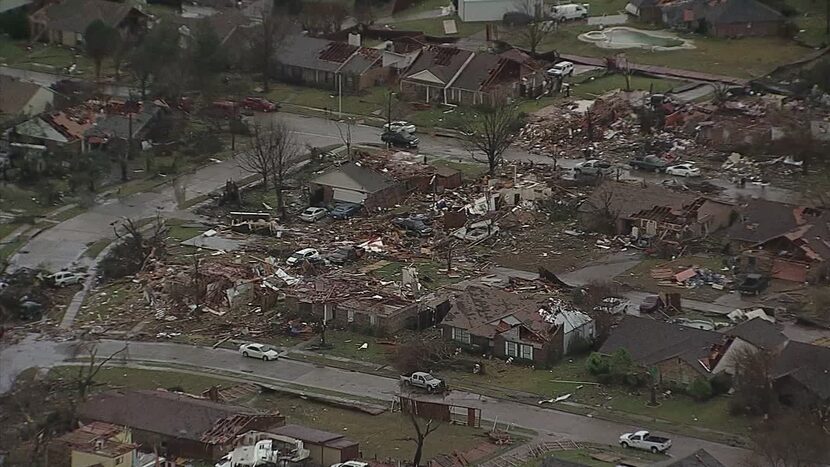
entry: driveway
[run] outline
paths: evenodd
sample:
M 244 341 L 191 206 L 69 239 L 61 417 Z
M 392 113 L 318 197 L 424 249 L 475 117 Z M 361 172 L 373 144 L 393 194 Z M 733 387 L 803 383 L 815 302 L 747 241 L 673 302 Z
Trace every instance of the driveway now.
M 112 363 L 129 362 L 148 364 L 172 364 L 185 366 L 192 370 L 211 369 L 234 373 L 242 382 L 251 374 L 278 382 L 289 383 L 387 401 L 395 400 L 400 384 L 394 379 L 283 359 L 276 362 L 265 362 L 241 357 L 237 352 L 223 349 L 214 349 L 167 343 L 130 342 L 124 359 L 116 357 Z M 614 444 L 621 433 L 641 428 L 535 406 L 498 399 L 462 391 L 453 391 L 443 399 L 456 404 L 480 408 L 484 419 L 497 421 L 502 424 L 513 424 L 543 433 L 549 433 L 579 441 Z M 0 393 L 7 391 L 17 374 L 24 369 L 34 366 L 47 367 L 60 364 L 70 356 L 71 344 L 36 340 L 31 336 L 20 343 L 0 350 L 0 367 L 3 373 L 0 383 Z M 686 456 L 700 448 L 706 449 L 727 465 L 738 465 L 747 454 L 746 450 L 685 436 L 673 436 L 672 456 Z M 99 344 L 98 355 L 109 355 L 123 348 L 125 342 L 105 340 Z

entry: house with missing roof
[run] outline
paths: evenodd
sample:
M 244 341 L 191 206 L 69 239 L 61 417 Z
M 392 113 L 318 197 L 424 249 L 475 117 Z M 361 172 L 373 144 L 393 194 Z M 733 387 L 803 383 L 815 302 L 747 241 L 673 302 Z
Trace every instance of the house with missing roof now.
M 601 229 L 610 223 L 616 233 L 635 236 L 651 240 L 679 242 L 685 239 L 701 238 L 728 226 L 733 215 L 734 207 L 729 203 L 698 196 L 683 192 L 677 192 L 654 184 L 607 181 L 595 189 L 586 201 L 578 207 L 578 219 L 584 228 L 590 230 Z
M 783 14 L 774 8 L 758 0 L 631 0 L 625 7 L 625 11 L 643 21 L 661 24 L 670 28 L 703 33 L 711 36 L 725 38 L 771 36 L 779 35 L 785 32 L 786 19 Z
M 381 50 L 301 35 L 295 35 L 287 38 L 277 51 L 274 73 L 279 79 L 287 83 L 324 88 L 345 93 L 354 93 L 373 86 L 385 84 L 392 75 L 390 67 L 383 64 Z
M 137 445 L 132 442 L 132 435 L 129 428 L 101 422 L 90 422 L 50 442 L 48 449 L 49 453 L 50 465 L 74 467 L 87 467 L 91 466 L 110 467 L 130 467 L 134 465 L 137 454 Z
M 132 443 L 142 446 L 149 451 L 156 451 L 165 456 L 175 456 L 212 461 L 219 458 L 232 449 L 237 436 L 252 430 L 267 431 L 285 425 L 285 419 L 282 415 L 243 407 L 224 404 L 184 394 L 158 390 L 112 390 L 93 395 L 78 407 L 77 417 L 82 423 L 101 422 L 130 428 L 132 435 Z
M 402 76 L 400 82 L 401 91 L 408 99 L 432 103 L 466 105 L 493 104 L 521 96 L 532 97 L 543 88 L 544 78 L 540 67 L 533 60 L 518 58 L 513 50 L 498 55 L 485 52 L 479 53 L 446 46 L 427 46 Z
M 47 4 L 29 16 L 31 40 L 59 44 L 70 47 L 75 47 L 83 44 L 83 36 L 88 26 L 96 20 L 100 20 L 108 26 L 116 29 L 125 37 L 138 37 L 146 31 L 149 17 L 140 10 L 128 3 L 118 3 L 105 0 L 65 0 Z
M 739 267 L 742 271 L 762 273 L 777 279 L 799 282 L 818 280 L 820 275 L 829 274 L 826 270 L 830 255 L 830 211 L 801 206 L 792 205 L 754 198 L 738 209 L 739 218 L 727 231 L 727 237 L 734 253 L 739 255 Z
M 341 202 L 362 204 L 369 209 L 376 207 L 387 207 L 398 203 L 405 192 L 404 187 L 391 177 L 353 162 L 349 162 L 340 166 L 331 168 L 309 181 L 310 198 L 313 205 Z
M 55 104 L 56 93 L 49 88 L 26 82 L 3 75 L 0 79 L 0 122 L 20 117 L 30 117 L 51 110 Z

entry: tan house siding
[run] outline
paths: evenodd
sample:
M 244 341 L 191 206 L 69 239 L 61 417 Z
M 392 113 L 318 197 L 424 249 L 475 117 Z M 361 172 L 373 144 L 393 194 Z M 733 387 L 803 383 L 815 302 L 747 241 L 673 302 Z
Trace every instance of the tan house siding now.
M 670 358 L 656 365 L 660 375 L 660 383 L 669 383 L 671 382 L 682 385 L 688 385 L 702 375 L 694 369 L 686 362 L 679 358 Z

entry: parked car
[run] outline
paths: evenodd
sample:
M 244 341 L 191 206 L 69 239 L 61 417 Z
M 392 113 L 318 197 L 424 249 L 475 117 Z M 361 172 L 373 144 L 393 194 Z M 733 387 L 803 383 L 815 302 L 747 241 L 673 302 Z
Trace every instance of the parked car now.
M 330 217 L 337 219 L 347 219 L 352 217 L 356 215 L 360 212 L 363 207 L 362 205 L 354 203 L 337 203 L 329 213 Z
M 279 105 L 265 98 L 259 97 L 247 97 L 241 102 L 244 107 L 254 111 L 267 112 L 274 112 L 279 110 Z
M 315 262 L 321 260 L 321 256 L 317 250 L 313 248 L 304 248 L 292 254 L 286 261 L 287 264 L 292 266 L 301 263 L 306 260 L 311 262 Z
M 41 319 L 43 315 L 43 307 L 41 303 L 31 300 L 27 297 L 22 297 L 17 312 L 17 317 L 24 321 L 36 321 Z
M 401 375 L 400 378 L 401 382 L 406 386 L 412 386 L 427 390 L 430 393 L 442 391 L 445 387 L 445 383 L 441 380 L 425 372 L 414 372 L 411 376 Z
M 569 61 L 560 61 L 550 68 L 546 72 L 549 76 L 557 78 L 562 78 L 566 76 L 572 76 L 574 71 L 574 64 Z
M 653 436 L 647 431 L 638 431 L 634 433 L 626 433 L 620 436 L 619 443 L 624 448 L 632 448 L 650 451 L 653 453 L 665 453 L 672 445 L 671 440 L 663 437 Z
M 693 165 L 688 163 L 683 164 L 679 164 L 668 167 L 665 171 L 666 174 L 670 175 L 686 177 L 697 177 L 701 176 L 701 170 Z
M 83 281 L 85 276 L 83 274 L 66 271 L 60 271 L 60 272 L 53 274 L 48 278 L 54 286 L 58 287 L 62 287 L 79 284 Z
M 614 173 L 614 168 L 609 162 L 595 159 L 591 159 L 577 164 L 574 168 L 574 172 L 577 174 L 594 176 L 601 175 L 610 175 Z
M 368 467 L 369 465 L 368 463 L 357 461 L 352 460 L 341 463 L 336 463 L 331 465 L 330 467 Z
M 411 134 L 415 133 L 417 129 L 415 125 L 405 121 L 392 121 L 394 122 L 384 124 L 383 127 L 384 130 L 390 132 L 402 132 Z
M 242 356 L 246 357 L 262 359 L 264 361 L 273 361 L 278 360 L 279 354 L 276 350 L 266 345 L 251 343 L 240 345 L 239 350 Z
M 386 131 L 380 136 L 382 141 L 396 147 L 415 148 L 419 145 L 419 139 L 409 133 Z
M 432 228 L 425 224 L 421 219 L 413 218 L 396 218 L 391 222 L 396 226 L 405 230 L 406 230 L 407 234 L 423 237 L 432 235 L 433 231 Z
M 356 260 L 362 256 L 363 250 L 360 248 L 352 246 L 342 247 L 333 252 L 324 255 L 324 259 L 330 263 L 338 265 L 342 265 Z
M 573 3 L 569 4 L 550 6 L 550 14 L 551 18 L 558 21 L 562 21 L 587 18 L 589 13 L 588 8 L 589 4 L 578 4 Z
M 657 172 L 665 171 L 668 164 L 662 159 L 654 155 L 649 155 L 642 157 L 636 157 L 629 162 L 630 166 L 635 169 L 646 170 Z
M 239 104 L 236 102 L 228 100 L 218 100 L 211 103 L 207 110 L 208 114 L 216 118 L 236 118 L 239 114 Z
M 326 217 L 328 215 L 328 211 L 324 208 L 318 207 L 307 207 L 299 216 L 300 219 L 307 222 L 316 222 L 316 221 Z
M 738 277 L 739 281 L 736 288 L 741 295 L 759 295 L 768 285 L 769 281 L 769 277 L 759 274 L 748 274 Z
M 657 295 L 649 295 L 644 298 L 643 302 L 639 305 L 639 309 L 640 313 L 652 313 L 658 311 L 663 305 L 661 297 Z

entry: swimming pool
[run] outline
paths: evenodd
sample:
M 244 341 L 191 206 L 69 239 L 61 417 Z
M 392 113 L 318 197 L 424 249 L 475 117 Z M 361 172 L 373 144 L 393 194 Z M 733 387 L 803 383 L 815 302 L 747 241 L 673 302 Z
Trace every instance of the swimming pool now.
M 644 31 L 627 27 L 613 27 L 605 29 L 586 32 L 578 36 L 579 40 L 592 43 L 599 47 L 610 49 L 643 48 L 655 51 L 668 51 L 695 48 L 691 40 L 683 39 L 671 33 L 663 31 Z

